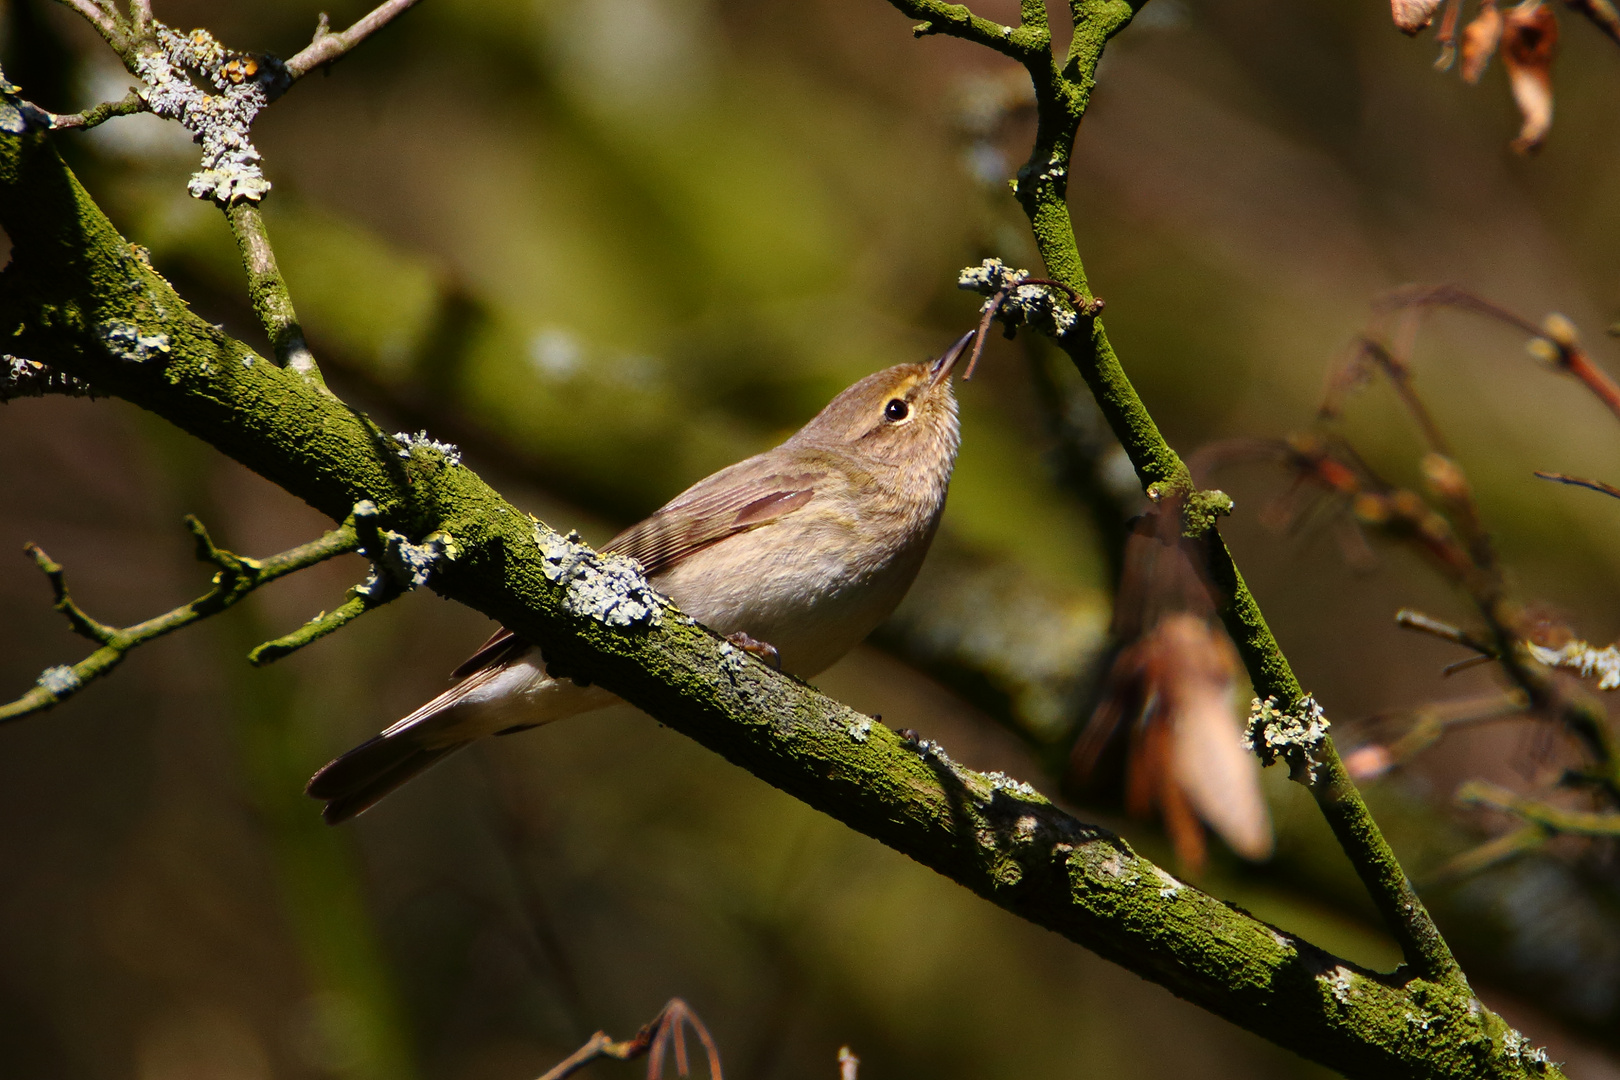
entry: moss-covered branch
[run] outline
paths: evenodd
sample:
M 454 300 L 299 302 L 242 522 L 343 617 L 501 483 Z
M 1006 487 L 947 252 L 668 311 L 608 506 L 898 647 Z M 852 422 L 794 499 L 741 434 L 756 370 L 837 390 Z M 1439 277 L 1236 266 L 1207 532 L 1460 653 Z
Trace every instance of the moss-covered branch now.
M 482 611 L 544 646 L 549 660 L 574 676 L 601 684 L 751 772 L 1017 914 L 1097 951 L 1245 1028 L 1355 1077 L 1558 1077 L 1559 1071 L 1456 981 L 1362 970 L 1172 878 L 1113 835 L 1073 819 L 1022 783 L 958 767 L 936 744 L 912 742 L 740 652 L 629 581 L 603 592 L 613 567 L 532 521 L 439 450 L 402 446 L 307 378 L 273 365 L 192 313 L 171 287 L 135 255 L 56 155 L 44 132 L 0 133 L 0 223 L 14 240 L 13 261 L 0 278 L 0 335 L 25 353 L 167 418 L 341 522 L 369 500 L 379 530 L 397 537 L 398 555 L 438 592 Z
M 1070 0 L 1075 34 L 1060 70 L 1047 49 L 1019 57 L 1031 75 L 1037 103 L 1037 130 L 1030 158 L 1018 171 L 1013 190 L 1028 219 L 1048 274 L 1078 295 L 1074 319 L 1053 335 L 1078 368 L 1132 462 L 1145 491 L 1157 501 L 1174 500 L 1182 506 L 1188 535 L 1202 537 L 1223 623 L 1237 646 L 1259 700 L 1274 699 L 1284 715 L 1297 710 L 1306 696 L 1214 524 L 1231 503 L 1222 495 L 1197 491 L 1187 467 L 1159 431 L 1109 343 L 1082 265 L 1067 203 L 1067 184 L 1074 141 L 1095 83 L 1095 70 L 1107 41 L 1124 28 L 1146 0 Z M 1467 986 L 1463 974 L 1355 787 L 1329 737 L 1324 735 L 1312 750 L 1315 766 L 1305 774 L 1310 789 L 1411 965 L 1429 977 Z M 1044 4 L 1033 2 L 1022 5 L 1023 30 L 1050 41 Z M 928 18 L 943 7 L 937 0 L 890 0 L 911 17 Z M 941 32 L 953 33 L 955 24 L 941 25 Z

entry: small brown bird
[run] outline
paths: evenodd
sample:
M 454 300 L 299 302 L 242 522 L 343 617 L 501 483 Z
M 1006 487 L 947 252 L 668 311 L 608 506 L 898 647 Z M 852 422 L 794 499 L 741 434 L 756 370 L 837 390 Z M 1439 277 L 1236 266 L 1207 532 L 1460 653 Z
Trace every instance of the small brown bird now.
M 813 677 L 843 656 L 895 609 L 914 579 L 938 526 L 960 440 L 957 407 L 949 375 L 976 335 L 970 331 L 932 364 L 903 364 L 875 373 L 848 387 L 784 444 L 711 475 L 608 543 L 604 549 L 639 561 L 651 584 L 696 619 L 801 678 Z M 307 794 L 325 801 L 323 816 L 332 825 L 351 818 L 447 755 L 483 737 L 521 730 L 611 705 L 620 699 L 603 689 L 549 676 L 539 649 L 503 628 L 453 673 L 455 685 L 370 740 L 324 766 L 309 782 Z

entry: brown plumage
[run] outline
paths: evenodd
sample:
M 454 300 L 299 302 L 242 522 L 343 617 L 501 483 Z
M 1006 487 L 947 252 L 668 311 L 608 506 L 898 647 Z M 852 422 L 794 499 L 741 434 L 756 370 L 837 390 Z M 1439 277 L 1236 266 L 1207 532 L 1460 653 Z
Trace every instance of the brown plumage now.
M 785 443 L 702 480 L 603 547 L 638 560 L 653 585 L 695 618 L 724 635 L 742 634 L 776 648 L 783 670 L 807 679 L 842 657 L 894 609 L 912 582 L 937 528 L 959 442 L 957 411 L 949 375 L 975 335 L 968 333 L 932 364 L 902 364 L 870 375 L 845 390 Z M 311 779 L 307 793 L 326 802 L 323 815 L 330 824 L 349 819 L 450 753 L 481 737 L 525 729 L 616 703 L 611 692 L 550 677 L 537 648 L 503 628 L 452 674 L 457 683 L 371 740 L 328 764 Z

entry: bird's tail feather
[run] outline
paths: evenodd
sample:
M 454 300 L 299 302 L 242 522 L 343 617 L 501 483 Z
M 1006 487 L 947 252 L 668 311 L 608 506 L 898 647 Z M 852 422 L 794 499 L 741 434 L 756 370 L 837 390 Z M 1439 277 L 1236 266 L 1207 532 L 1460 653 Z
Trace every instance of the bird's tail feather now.
M 459 742 L 433 747 L 425 746 L 408 731 L 393 735 L 379 735 L 335 759 L 316 773 L 305 788 L 308 795 L 326 802 L 321 815 L 328 824 L 336 825 L 357 816 L 394 790 L 468 743 Z
M 305 793 L 324 802 L 323 817 L 328 824 L 337 825 L 360 814 L 400 786 L 482 734 L 478 731 L 461 740 L 447 730 L 455 725 L 460 715 L 458 708 L 471 694 L 504 673 L 504 665 L 478 670 L 372 738 L 328 763 L 309 780 Z

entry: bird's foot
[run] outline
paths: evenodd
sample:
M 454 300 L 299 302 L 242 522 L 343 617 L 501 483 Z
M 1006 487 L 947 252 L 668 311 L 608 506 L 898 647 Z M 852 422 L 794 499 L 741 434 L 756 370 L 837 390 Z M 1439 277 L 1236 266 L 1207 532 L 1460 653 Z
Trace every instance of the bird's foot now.
M 739 631 L 728 636 L 726 640 L 733 645 L 759 658 L 777 670 L 781 669 L 780 653 L 774 645 L 753 638 L 744 632 Z

